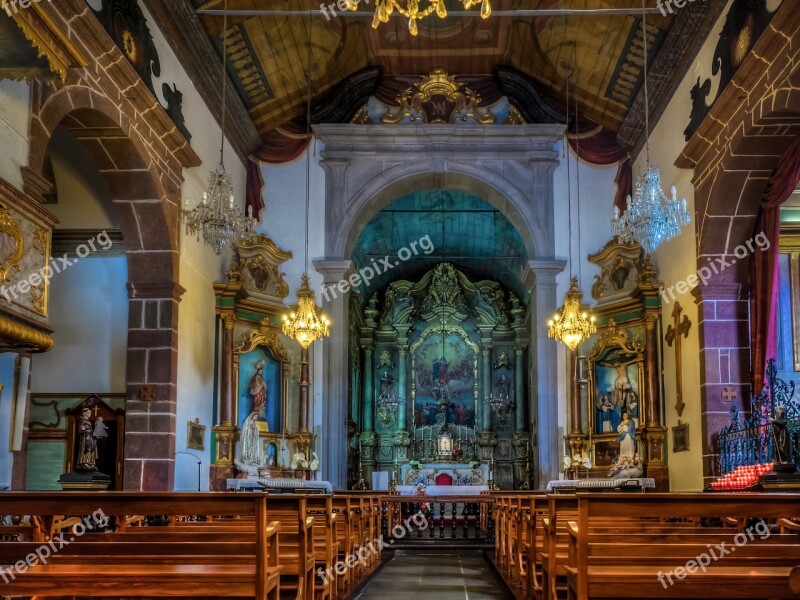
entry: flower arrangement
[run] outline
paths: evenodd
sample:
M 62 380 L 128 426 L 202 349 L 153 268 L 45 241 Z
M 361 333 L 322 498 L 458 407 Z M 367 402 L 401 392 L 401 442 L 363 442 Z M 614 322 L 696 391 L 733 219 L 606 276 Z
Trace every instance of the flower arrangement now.
M 310 467 L 305 455 L 301 452 L 299 452 L 294 454 L 292 458 L 291 465 L 291 470 L 297 470 L 298 468 L 307 469 Z
M 414 470 L 419 470 L 421 465 L 421 462 L 417 459 L 415 458 L 409 461 L 409 466 Z
M 452 454 L 454 458 L 461 458 L 463 455 L 463 450 L 460 448 L 458 448 L 454 450 Z
M 473 455 L 470 459 L 469 461 L 469 465 L 472 469 L 476 469 L 480 467 L 481 463 L 477 456 Z

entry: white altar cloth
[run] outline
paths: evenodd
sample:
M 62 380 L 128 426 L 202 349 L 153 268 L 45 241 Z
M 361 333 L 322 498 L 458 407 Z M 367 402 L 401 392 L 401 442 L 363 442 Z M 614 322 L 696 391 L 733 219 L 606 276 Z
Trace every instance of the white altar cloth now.
M 558 488 L 572 488 L 584 490 L 591 489 L 611 489 L 629 485 L 633 482 L 633 485 L 637 485 L 643 489 L 654 489 L 656 486 L 654 478 L 618 478 L 614 479 L 602 478 L 590 478 L 579 480 L 556 480 L 548 482 L 547 491 L 552 491 Z
M 262 488 L 299 489 L 320 490 L 326 493 L 333 493 L 332 483 L 325 481 L 310 481 L 298 479 L 286 478 L 251 478 L 246 479 L 227 479 L 227 489 L 235 491 Z
M 444 486 L 430 485 L 425 488 L 425 494 L 427 497 L 440 496 L 478 496 L 481 492 L 489 490 L 488 486 L 484 485 L 472 486 Z M 418 496 L 416 486 L 402 485 L 398 485 L 397 490 L 401 496 Z

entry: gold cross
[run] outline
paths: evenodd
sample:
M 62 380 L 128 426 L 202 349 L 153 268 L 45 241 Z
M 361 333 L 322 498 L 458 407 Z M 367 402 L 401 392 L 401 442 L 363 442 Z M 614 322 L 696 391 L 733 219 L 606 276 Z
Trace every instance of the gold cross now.
M 681 417 L 686 404 L 682 401 L 682 372 L 681 349 L 681 337 L 688 338 L 688 334 L 691 327 L 691 323 L 687 315 L 683 315 L 683 320 L 681 320 L 682 308 L 679 302 L 676 302 L 672 314 L 674 325 L 670 325 L 667 330 L 665 337 L 667 344 L 672 347 L 674 341 L 675 349 L 676 381 L 676 403 L 675 408 L 679 417 Z

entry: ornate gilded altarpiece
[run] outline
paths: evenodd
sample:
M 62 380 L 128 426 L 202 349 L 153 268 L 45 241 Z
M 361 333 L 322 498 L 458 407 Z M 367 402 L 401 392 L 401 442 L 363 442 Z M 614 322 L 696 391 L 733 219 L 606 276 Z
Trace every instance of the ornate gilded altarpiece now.
M 372 471 L 396 471 L 409 461 L 463 463 L 473 460 L 494 464 L 494 481 L 502 489 L 520 488 L 530 475 L 530 436 L 527 423 L 529 388 L 526 363 L 527 345 L 530 337 L 525 308 L 516 296 L 496 281 L 475 279 L 451 263 L 441 263 L 415 280 L 399 279 L 367 297 L 351 299 L 351 418 L 360 431 L 350 460 L 362 457 L 362 469 L 367 480 Z M 442 457 L 436 444 L 441 432 L 450 431 L 456 453 Z M 491 410 L 488 400 L 490 394 L 509 398 L 506 410 Z M 393 391 L 404 401 L 394 407 L 381 399 Z M 351 466 L 351 477 L 359 476 L 357 464 Z
M 230 268 L 226 273 L 227 282 L 215 284 L 216 306 L 219 328 L 217 357 L 220 365 L 220 384 L 216 400 L 219 417 L 218 423 L 213 427 L 212 446 L 212 488 L 225 489 L 225 479 L 236 475 L 235 463 L 239 450 L 239 433 L 245 420 L 253 412 L 257 413 L 259 435 L 263 443 L 265 461 L 261 471 L 274 475 L 292 475 L 288 464 L 295 452 L 308 452 L 315 437 L 308 432 L 292 431 L 298 427 L 298 394 L 289 385 L 290 378 L 297 379 L 293 369 L 299 362 L 299 346 L 286 339 L 281 332 L 280 320 L 286 309 L 284 302 L 290 292 L 280 266 L 293 255 L 278 248 L 271 239 L 261 234 L 251 241 L 238 244 L 233 255 Z
M 53 344 L 47 320 L 49 277 L 53 268 L 51 261 L 51 248 L 52 230 L 58 220 L 52 215 L 4 180 L 0 179 L 0 350 L 27 351 L 40 352 L 49 350 Z
M 635 450 L 644 462 L 644 476 L 655 478 L 660 489 L 668 489 L 668 471 L 664 459 L 665 420 L 661 392 L 660 353 L 661 301 L 657 276 L 650 259 L 637 244 L 623 244 L 615 237 L 595 254 L 589 255 L 588 260 L 600 268 L 591 291 L 596 304 L 592 310 L 597 319 L 598 332 L 582 344 L 581 349 L 587 360 L 588 386 L 570 384 L 569 413 L 580 417 L 569 421 L 578 427 L 566 435 L 571 454 L 586 452 L 590 454 L 593 466 L 589 476 L 604 477 L 621 455 L 620 437 L 624 431 L 635 431 Z M 625 413 L 634 426 L 627 425 Z

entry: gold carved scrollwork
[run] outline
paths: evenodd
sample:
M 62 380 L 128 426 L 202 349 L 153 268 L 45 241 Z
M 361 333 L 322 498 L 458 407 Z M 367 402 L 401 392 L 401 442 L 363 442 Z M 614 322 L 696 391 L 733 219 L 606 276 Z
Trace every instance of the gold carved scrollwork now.
M 443 69 L 435 69 L 426 77 L 401 93 L 397 98 L 400 108 L 395 112 L 390 110 L 381 119 L 384 124 L 398 124 L 408 117 L 413 121 L 421 120 L 425 123 L 454 123 L 459 120 L 464 121 L 471 117 L 481 124 L 494 124 L 498 120 L 491 111 L 478 107 L 481 98 L 475 91 L 456 81 L 455 77 L 447 74 Z
M 25 250 L 24 237 L 21 229 L 17 222 L 12 218 L 11 213 L 6 204 L 0 202 L 0 234 L 10 237 L 14 245 L 12 249 L 10 241 L 7 246 L 0 237 L 0 283 L 5 282 L 8 278 L 10 271 L 13 269 L 19 270 L 19 261 L 23 258 Z
M 270 349 L 275 357 L 282 362 L 288 364 L 290 360 L 276 333 L 270 330 L 269 319 L 265 319 L 260 326 L 243 335 L 233 349 L 234 355 L 240 355 L 251 351 L 257 347 L 263 345 Z

